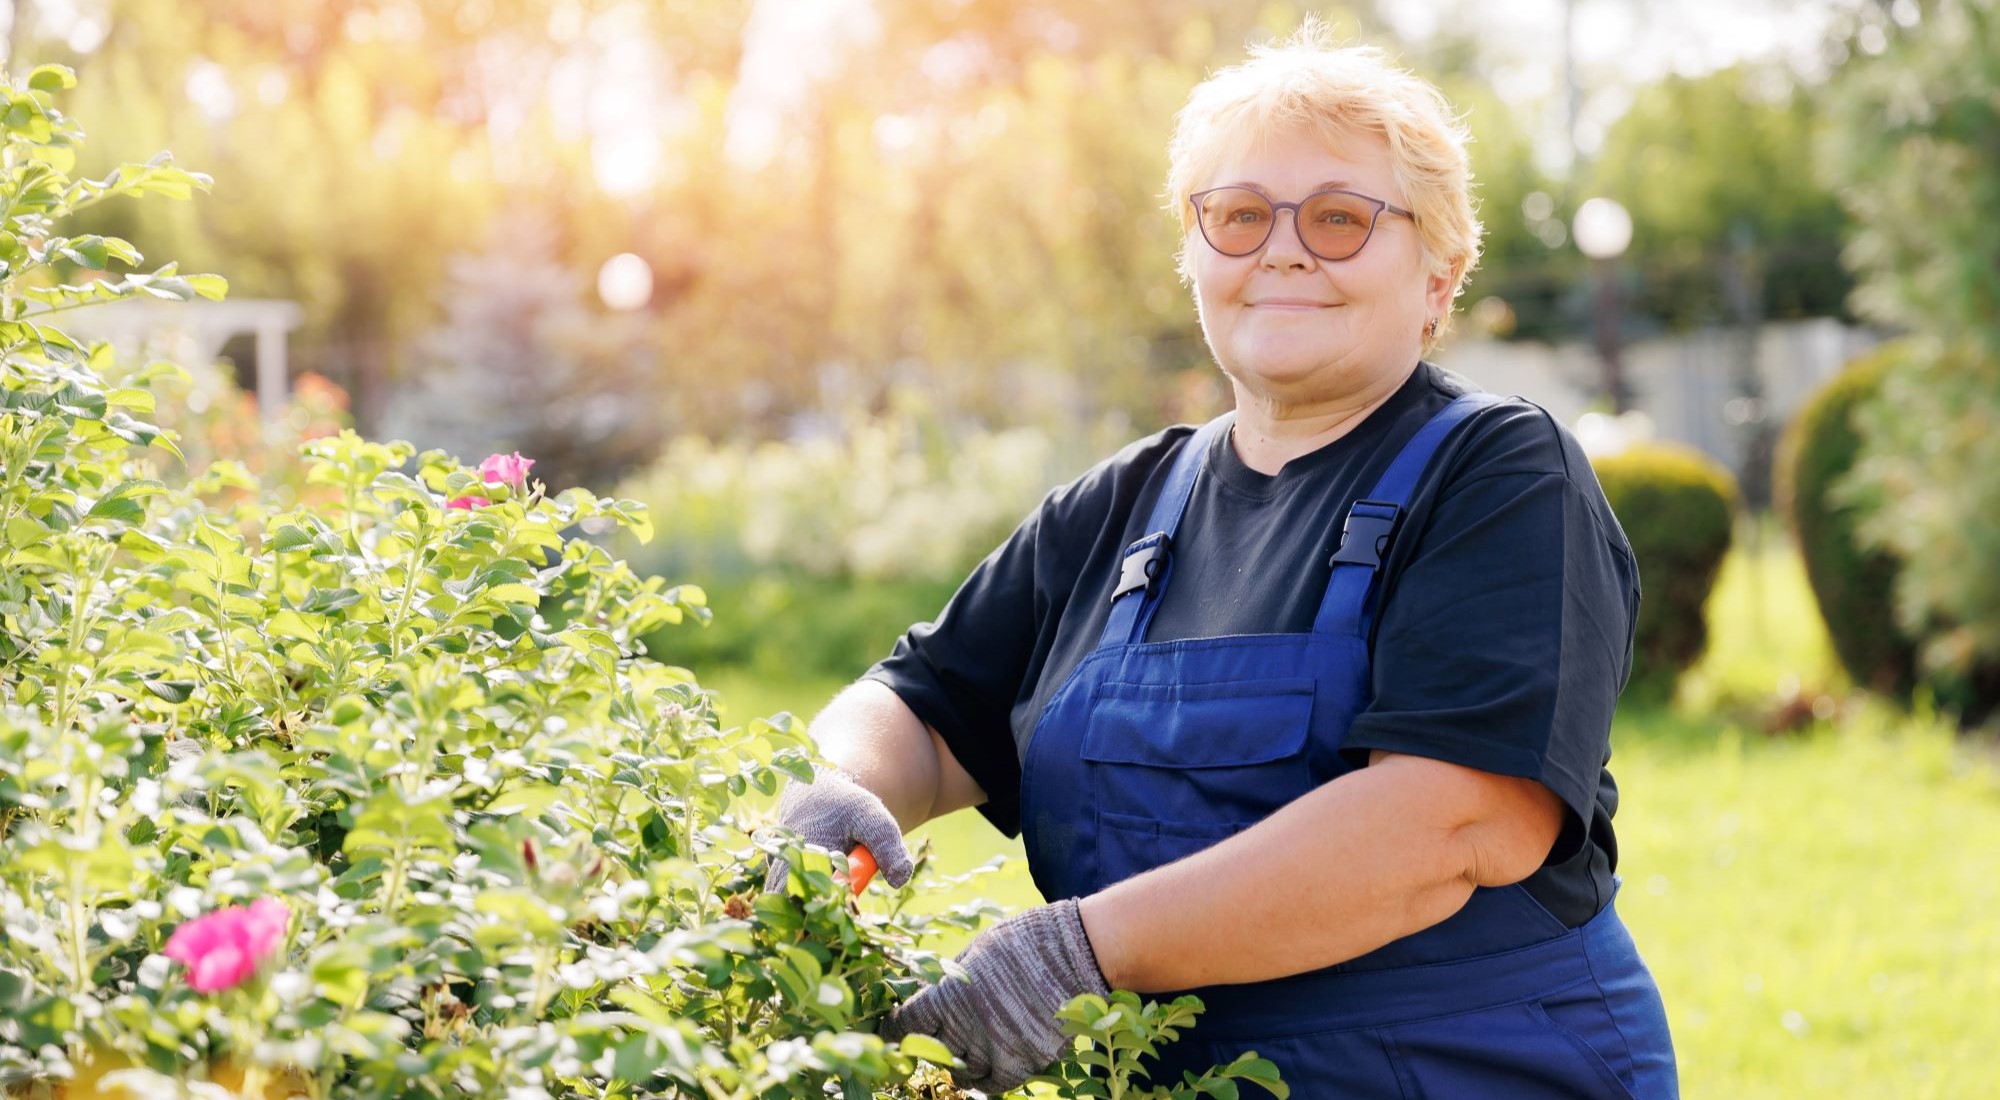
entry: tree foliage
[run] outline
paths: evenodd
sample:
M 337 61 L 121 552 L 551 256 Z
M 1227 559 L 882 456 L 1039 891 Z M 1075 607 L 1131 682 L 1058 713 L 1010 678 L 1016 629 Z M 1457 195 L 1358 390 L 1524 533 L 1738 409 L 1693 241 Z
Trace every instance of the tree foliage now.
M 1633 214 L 1634 234 L 1626 261 L 1639 272 L 1632 307 L 1673 328 L 1732 323 L 1749 304 L 1760 319 L 1843 315 L 1851 280 L 1837 262 L 1848 220 L 1833 190 L 1812 169 L 1824 112 L 1816 88 L 1802 87 L 1777 68 L 1741 65 L 1693 78 L 1670 76 L 1640 91 L 1630 109 L 1613 127 L 1592 167 L 1590 191 L 1616 198 Z M 1744 264 L 1749 285 L 1741 292 L 1732 290 L 1730 263 Z M 1731 301 L 1736 293 L 1748 294 L 1749 302 Z
M 1959 700 L 1974 715 L 2000 704 L 2000 685 L 1990 673 L 2000 662 L 2000 480 L 2000 223 L 1992 215 L 2000 206 L 2000 4 L 1992 0 L 1943 0 L 1923 7 L 1914 25 L 1878 27 L 1888 43 L 1877 56 L 1859 58 L 1840 76 L 1839 127 L 1828 144 L 1842 198 L 1860 225 L 1848 256 L 1861 280 L 1856 302 L 1872 317 L 1913 331 L 1908 365 L 1883 380 L 1883 398 L 1856 413 L 1864 444 L 1840 499 L 1863 509 L 1859 530 L 1863 543 L 1901 558 L 1895 594 L 1899 620 L 1913 636 L 1924 639 L 1924 660 L 1933 675 L 1960 679 Z

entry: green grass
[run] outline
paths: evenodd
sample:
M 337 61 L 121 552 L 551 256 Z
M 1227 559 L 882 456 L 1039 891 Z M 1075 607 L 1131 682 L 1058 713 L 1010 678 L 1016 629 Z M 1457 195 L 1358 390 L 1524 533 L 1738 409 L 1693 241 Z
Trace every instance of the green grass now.
M 1847 696 L 1795 553 L 1775 530 L 1766 528 L 1730 556 L 1710 606 L 1711 646 L 1670 709 L 1619 715 L 1612 768 L 1620 784 L 1621 911 L 1663 989 L 1680 1059 L 1684 1094 L 1691 1097 L 1964 1097 L 1993 1095 L 2000 1064 L 2000 778 L 1991 749 L 1958 739 L 1944 723 Z M 921 903 L 927 908 L 985 895 L 1011 909 L 1039 902 L 1017 842 L 1004 839 L 973 811 L 926 824 L 938 869 L 955 874 L 1001 853 L 1012 857 L 1002 873 Z M 836 682 L 767 683 L 725 673 L 703 678 L 723 693 L 731 720 L 783 709 L 809 716 L 841 686 Z M 1763 734 L 1763 717 L 1793 695 L 1825 692 L 1843 698 L 1837 714 L 1787 735 Z
M 1662 987 L 1680 1056 L 1684 1093 L 1691 1097 L 1963 1097 L 1991 1095 L 2000 1074 L 2000 920 L 2000 780 L 1987 749 L 1960 741 L 1946 724 L 1852 696 L 1834 658 L 1794 548 L 1768 527 L 1727 561 L 1709 609 L 1711 645 L 1670 711 L 1622 715 L 1614 729 L 1613 771 L 1620 783 L 1621 911 Z M 1823 691 L 1845 698 L 1835 715 L 1791 735 L 1766 735 L 1760 719 L 1793 695 Z
M 1620 745 L 1614 765 L 1624 801 L 1618 820 L 1624 888 L 1617 903 L 1665 993 L 1688 1096 L 1959 1097 L 1990 1095 L 2000 1058 L 1991 1047 L 2000 1030 L 2000 857 L 2000 784 L 1991 765 L 1959 746 L 1943 725 L 1869 706 L 1833 726 L 1782 741 L 1684 716 L 1681 729 Z

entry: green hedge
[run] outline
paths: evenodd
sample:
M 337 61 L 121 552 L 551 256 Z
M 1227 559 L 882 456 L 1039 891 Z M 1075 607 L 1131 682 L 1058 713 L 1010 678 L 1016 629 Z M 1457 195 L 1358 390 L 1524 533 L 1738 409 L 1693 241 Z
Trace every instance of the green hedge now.
M 1967 725 L 1976 725 L 2000 707 L 2000 662 L 1970 642 L 1992 602 L 1970 596 L 1990 587 L 1992 535 L 1980 497 L 1992 468 L 1962 454 L 1941 462 L 1937 440 L 1968 442 L 1967 427 L 1945 428 L 1938 412 L 1893 394 L 1897 383 L 1918 378 L 1918 389 L 1937 384 L 1938 372 L 1963 368 L 1940 364 L 1918 344 L 1908 340 L 1891 343 L 1856 361 L 1814 395 L 1787 430 L 1776 469 L 1781 504 L 1793 525 L 1816 599 L 1840 662 L 1858 684 L 1907 703 L 1919 688 Z M 1899 615 L 1897 601 L 1910 601 L 1925 625 L 1912 625 L 1908 608 Z M 1927 669 L 1926 648 L 1943 656 Z M 1948 512 L 1932 511 L 1950 501 Z
M 1660 703 L 1670 698 L 1681 673 L 1699 658 L 1707 642 L 1706 603 L 1731 540 L 1738 493 L 1732 477 L 1720 465 L 1692 448 L 1670 444 L 1643 444 L 1593 461 L 1599 481 L 1631 544 L 1641 576 L 1642 599 L 1634 644 L 1633 670 L 1624 697 L 1642 703 Z
M 1884 376 L 1901 359 L 1900 345 L 1889 345 L 1855 362 L 1820 390 L 1802 408 L 1784 432 L 1775 473 L 1778 506 L 1793 527 L 1809 579 L 1834 648 L 1844 668 L 1856 683 L 1906 701 L 1916 681 L 1916 644 L 1897 623 L 1892 603 L 1898 565 L 1891 554 L 1863 549 L 1856 537 L 1857 509 L 1834 503 L 1831 489 L 1854 465 L 1862 441 L 1853 421 L 1853 410 L 1877 399 Z

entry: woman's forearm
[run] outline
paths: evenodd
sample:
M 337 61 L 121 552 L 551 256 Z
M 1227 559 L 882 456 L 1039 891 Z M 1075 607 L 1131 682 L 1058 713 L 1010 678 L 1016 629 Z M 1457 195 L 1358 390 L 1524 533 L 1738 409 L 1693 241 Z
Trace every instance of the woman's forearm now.
M 1444 920 L 1464 905 L 1481 881 L 1480 815 L 1498 804 L 1479 778 L 1440 773 L 1435 762 L 1404 757 L 1350 773 L 1292 802 L 1257 825 L 1193 856 L 1113 885 L 1080 901 L 1084 926 L 1110 985 L 1145 993 L 1276 978 L 1343 962 Z M 1552 815 L 1531 830 L 1546 852 L 1561 818 Z M 1507 875 L 1521 870 L 1524 861 L 1517 855 L 1506 860 Z
M 940 782 L 939 757 L 928 728 L 888 686 L 873 680 L 860 680 L 841 691 L 814 719 L 809 729 L 823 756 L 856 775 L 862 785 L 881 798 L 906 834 L 934 816 Z

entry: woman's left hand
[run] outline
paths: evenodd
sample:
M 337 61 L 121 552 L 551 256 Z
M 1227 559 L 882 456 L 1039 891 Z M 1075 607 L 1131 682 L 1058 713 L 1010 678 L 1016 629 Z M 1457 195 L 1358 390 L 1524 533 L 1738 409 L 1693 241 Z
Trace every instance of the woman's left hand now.
M 1104 996 L 1109 993 L 1087 938 L 1075 899 L 1067 899 L 1018 913 L 982 933 L 954 960 L 965 974 L 952 974 L 903 1004 L 881 1023 L 877 1031 L 886 1042 L 895 1042 L 908 1033 L 923 1033 L 939 1039 L 967 1065 L 952 1073 L 956 1085 L 995 1094 L 1016 1087 L 1050 1065 L 1062 1052 L 1066 1041 L 1055 1013 L 1072 998 L 1086 992 Z

